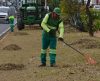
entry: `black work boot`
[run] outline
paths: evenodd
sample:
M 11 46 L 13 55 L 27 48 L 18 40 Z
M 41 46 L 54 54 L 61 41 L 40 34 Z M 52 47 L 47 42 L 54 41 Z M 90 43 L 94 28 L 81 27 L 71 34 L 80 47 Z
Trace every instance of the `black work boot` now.
M 45 67 L 46 65 L 47 64 L 43 64 L 39 65 L 39 67 Z
M 39 67 L 43 67 L 46 66 L 46 54 L 41 53 L 41 65 L 39 65 Z
M 50 56 L 50 67 L 57 67 L 56 64 L 56 54 L 49 53 L 51 54 L 49 54 Z
M 50 67 L 57 67 L 57 65 L 55 64 L 50 64 Z

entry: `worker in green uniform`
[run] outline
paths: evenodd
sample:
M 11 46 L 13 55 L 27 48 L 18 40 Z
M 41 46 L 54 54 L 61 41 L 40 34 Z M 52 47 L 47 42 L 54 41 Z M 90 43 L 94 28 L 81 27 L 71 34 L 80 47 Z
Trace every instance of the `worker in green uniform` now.
M 14 32 L 14 16 L 10 16 L 9 18 L 10 26 L 10 31 L 13 32 Z
M 56 7 L 57 8 L 54 8 L 53 12 L 49 13 L 46 14 L 41 24 L 42 28 L 43 28 L 42 35 L 42 42 L 41 57 L 41 65 L 38 66 L 42 66 L 40 67 L 45 66 L 46 66 L 46 62 L 47 48 L 50 47 L 49 53 L 50 59 L 50 66 L 52 67 L 56 66 L 56 50 L 57 40 L 56 33 L 58 29 L 59 31 L 59 35 L 58 40 L 63 41 L 64 27 L 63 21 L 62 21 L 60 17 L 61 13 L 61 12 L 60 8 Z

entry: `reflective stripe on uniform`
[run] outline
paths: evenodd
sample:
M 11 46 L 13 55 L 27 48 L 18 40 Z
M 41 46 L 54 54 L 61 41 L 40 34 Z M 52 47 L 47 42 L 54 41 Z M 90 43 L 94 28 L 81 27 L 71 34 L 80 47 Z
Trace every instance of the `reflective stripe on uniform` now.
M 50 29 L 52 29 L 56 30 L 57 27 L 49 26 L 50 25 L 46 26 Z
M 50 53 L 52 54 L 56 54 L 56 49 L 50 49 Z
M 41 53 L 44 54 L 48 51 L 45 49 L 46 50 L 42 49 L 41 48 Z

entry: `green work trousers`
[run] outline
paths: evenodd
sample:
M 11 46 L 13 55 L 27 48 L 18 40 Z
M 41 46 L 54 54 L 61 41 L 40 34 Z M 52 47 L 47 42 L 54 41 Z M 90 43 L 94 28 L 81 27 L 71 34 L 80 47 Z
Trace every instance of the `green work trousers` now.
M 46 60 L 47 48 L 50 47 L 49 55 L 50 57 L 50 64 L 55 64 L 56 62 L 56 51 L 57 39 L 55 35 L 53 35 L 55 36 L 51 35 L 45 31 L 43 29 L 42 36 L 42 43 L 41 56 L 41 62 L 42 64 L 46 64 Z
M 14 32 L 14 24 L 10 24 L 10 31 L 13 32 Z

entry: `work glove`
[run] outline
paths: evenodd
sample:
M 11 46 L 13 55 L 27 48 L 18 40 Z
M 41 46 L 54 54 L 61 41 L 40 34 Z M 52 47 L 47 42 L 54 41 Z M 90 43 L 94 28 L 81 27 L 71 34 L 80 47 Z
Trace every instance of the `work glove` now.
M 60 37 L 59 36 L 58 41 L 64 41 L 64 39 Z
M 55 35 L 56 34 L 56 30 L 52 29 L 49 31 L 50 36 L 51 35 Z

